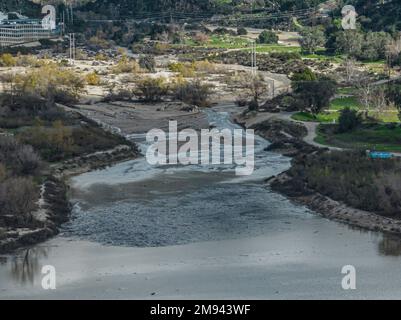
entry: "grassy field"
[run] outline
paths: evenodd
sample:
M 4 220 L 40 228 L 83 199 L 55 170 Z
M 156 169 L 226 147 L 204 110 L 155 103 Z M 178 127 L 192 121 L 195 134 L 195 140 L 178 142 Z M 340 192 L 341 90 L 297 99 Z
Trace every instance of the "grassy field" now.
M 371 73 L 384 75 L 386 73 L 385 66 L 386 65 L 384 60 L 378 60 L 380 61 L 368 62 L 363 63 L 363 64 Z
M 347 95 L 351 95 L 356 94 L 356 88 L 352 87 L 341 87 L 343 88 L 338 88 L 337 93 L 340 94 Z
M 291 117 L 295 120 L 310 122 L 315 122 L 330 123 L 337 122 L 340 114 L 341 109 L 348 108 L 356 110 L 361 110 L 362 106 L 355 97 L 345 97 L 343 98 L 339 98 L 333 99 L 331 103 L 328 111 L 320 113 L 315 117 L 311 114 L 307 112 L 298 112 Z M 376 118 L 379 122 L 388 123 L 399 122 L 398 114 L 396 110 L 390 110 L 379 113 L 373 112 L 369 112 L 369 117 Z
M 222 49 L 237 49 L 246 48 L 250 46 L 250 41 L 246 39 L 239 37 L 235 36 L 223 35 L 214 35 L 210 37 L 209 42 L 204 46 Z
M 329 125 L 320 125 L 318 129 L 318 135 L 315 141 L 322 144 L 336 147 L 354 149 L 371 150 L 397 152 L 401 152 L 401 127 L 398 125 L 374 124 L 371 125 L 367 124 L 351 132 L 345 133 L 335 133 L 335 126 Z
M 333 121 L 337 121 L 340 113 L 336 112 L 324 113 L 320 113 L 314 117 L 311 113 L 307 112 L 298 112 L 292 116 L 292 119 L 299 121 L 312 122 L 333 123 Z
M 362 108 L 361 104 L 359 102 L 356 97 L 344 97 L 342 98 L 337 98 L 332 100 L 329 108 L 330 110 L 334 110 L 336 111 L 341 110 L 345 108 L 348 108 L 358 110 Z

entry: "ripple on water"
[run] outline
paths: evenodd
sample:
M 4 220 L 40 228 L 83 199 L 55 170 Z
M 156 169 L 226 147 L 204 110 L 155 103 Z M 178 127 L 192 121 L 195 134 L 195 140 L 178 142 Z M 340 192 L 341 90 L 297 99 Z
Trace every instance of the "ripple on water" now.
M 74 218 L 64 226 L 64 235 L 111 245 L 136 246 L 140 247 L 176 245 L 202 241 L 219 240 L 260 235 L 267 233 L 269 229 L 290 228 L 290 225 L 283 226 L 281 221 L 287 217 L 306 219 L 305 209 L 294 205 L 280 196 L 265 189 L 262 185 L 254 184 L 227 186 L 221 185 L 203 186 L 198 190 L 194 190 L 184 194 L 162 195 L 149 201 L 135 199 L 108 203 L 97 206 L 92 206 L 83 210 L 77 204 L 74 208 Z

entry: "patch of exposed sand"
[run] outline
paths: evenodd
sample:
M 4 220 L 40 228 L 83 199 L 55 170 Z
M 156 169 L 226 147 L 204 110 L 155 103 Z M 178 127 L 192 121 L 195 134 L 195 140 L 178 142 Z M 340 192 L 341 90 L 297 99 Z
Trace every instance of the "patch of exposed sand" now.
M 204 128 L 209 128 L 207 116 L 196 108 L 180 102 L 165 102 L 152 104 L 125 102 L 116 102 L 112 103 L 100 103 L 92 105 L 77 105 L 78 112 L 89 118 L 113 128 L 119 128 L 121 133 L 126 135 L 128 134 L 145 133 L 152 129 L 156 128 L 168 131 L 169 120 L 176 120 L 178 123 L 178 129 L 191 128 L 197 130 Z

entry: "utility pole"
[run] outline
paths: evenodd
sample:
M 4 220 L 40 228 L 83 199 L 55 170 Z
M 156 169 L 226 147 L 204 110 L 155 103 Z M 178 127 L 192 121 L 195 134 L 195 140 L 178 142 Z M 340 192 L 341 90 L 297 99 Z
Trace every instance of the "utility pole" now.
M 256 47 L 256 43 L 257 42 L 253 41 L 251 47 L 251 68 L 253 76 L 256 76 L 257 66 L 257 62 Z
M 254 42 L 254 68 L 255 72 L 254 70 L 255 76 L 257 72 L 257 55 L 256 46 L 256 42 Z
M 75 63 L 76 57 L 76 46 L 75 37 L 75 33 L 72 34 L 73 38 L 73 59 Z
M 71 34 L 67 35 L 69 36 L 69 56 L 70 64 L 72 64 L 72 36 Z
M 75 35 L 74 33 L 70 33 L 69 36 L 69 55 L 70 63 L 73 64 L 76 58 L 75 41 Z
M 253 43 L 252 41 L 251 48 L 251 69 L 253 75 L 254 60 L 253 44 Z
M 272 97 L 274 100 L 275 96 L 275 81 L 273 78 L 272 83 Z

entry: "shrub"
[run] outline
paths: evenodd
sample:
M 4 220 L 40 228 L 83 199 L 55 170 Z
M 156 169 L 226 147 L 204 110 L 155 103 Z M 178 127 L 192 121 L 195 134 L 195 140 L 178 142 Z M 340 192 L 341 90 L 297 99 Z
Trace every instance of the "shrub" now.
M 198 79 L 194 81 L 181 83 L 176 85 L 174 89 L 174 97 L 186 103 L 200 107 L 206 107 L 210 105 L 209 97 L 211 93 L 210 86 L 206 84 L 201 83 Z
M 200 45 L 205 44 L 209 42 L 209 36 L 204 33 L 198 32 L 198 34 L 197 32 L 193 38 L 196 43 Z
M 13 153 L 12 158 L 14 160 L 12 166 L 14 168 L 14 172 L 19 175 L 32 175 L 36 174 L 41 165 L 41 161 L 39 155 L 33 150 L 32 146 L 28 145 L 22 145 Z
M 248 34 L 247 29 L 243 27 L 239 27 L 237 30 L 237 35 L 246 35 Z
M 367 157 L 365 152 L 353 151 L 333 151 L 327 152 L 311 154 L 305 157 L 295 158 L 293 166 L 289 171 L 289 175 L 294 178 L 294 181 L 300 179 L 310 188 L 335 200 L 343 202 L 352 207 L 377 213 L 387 215 L 397 215 L 401 209 L 400 176 L 401 176 L 400 163 L 399 159 L 380 160 L 380 159 L 373 161 Z
M 128 56 L 123 55 L 121 59 L 118 61 L 116 65 L 112 67 L 111 72 L 115 74 L 128 73 L 137 73 L 141 72 L 141 68 L 139 64 L 134 60 L 127 57 Z
M 101 81 L 101 80 L 99 76 L 96 72 L 91 72 L 85 76 L 85 79 L 88 85 L 95 86 L 96 86 L 100 85 Z
M 259 106 L 258 101 L 257 101 L 254 99 L 252 99 L 248 104 L 248 110 L 250 111 L 254 111 L 258 110 Z
M 285 95 L 287 96 L 282 97 L 280 105 L 282 107 L 285 109 L 293 109 L 296 105 L 296 99 L 293 97 L 289 95 Z
M 15 58 L 10 54 L 9 53 L 5 53 L 0 56 L 0 66 L 7 67 L 15 66 L 17 62 Z
M 199 72 L 210 73 L 215 73 L 217 69 L 215 64 L 208 61 L 209 60 L 204 60 L 202 61 L 196 61 L 192 66 L 195 70 Z
M 32 55 L 18 55 L 16 59 L 16 65 L 20 66 L 29 67 L 39 67 L 42 65 L 40 60 L 34 56 Z
M 141 80 L 137 83 L 137 87 L 136 94 L 139 98 L 147 102 L 152 102 L 161 101 L 163 97 L 168 94 L 168 86 L 164 78 L 160 77 L 161 78 L 154 78 L 148 77 Z
M 108 59 L 109 58 L 105 55 L 101 53 L 97 53 L 95 57 L 93 58 L 97 61 L 107 61 Z
M 232 34 L 233 34 L 233 32 L 226 28 L 222 27 L 219 27 L 217 28 L 212 32 L 219 35 Z
M 31 220 L 31 214 L 36 207 L 36 202 L 38 198 L 38 190 L 31 178 L 18 177 L 16 178 L 11 178 L 0 184 L 0 215 L 16 215 L 20 224 L 25 224 Z
M 263 44 L 277 44 L 279 39 L 277 35 L 272 31 L 264 30 L 266 31 L 261 32 L 257 40 L 258 43 Z
M 130 90 L 125 88 L 121 88 L 121 87 L 116 89 L 113 87 L 111 87 L 109 92 L 104 99 L 105 102 L 120 101 L 128 100 L 128 101 L 132 100 L 134 93 Z
M 317 80 L 317 76 L 316 75 L 310 68 L 307 67 L 302 70 L 303 71 L 296 72 L 292 75 L 291 80 L 296 83 L 298 81 L 313 81 Z
M 145 56 L 141 56 L 139 60 L 139 66 L 144 69 L 148 70 L 150 72 L 155 72 L 156 68 L 156 63 L 155 59 L 153 55 L 143 55 Z
M 81 93 L 84 91 L 85 83 L 83 79 L 71 70 L 61 68 L 57 65 L 53 63 L 49 63 L 35 70 L 30 71 L 26 74 L 20 74 L 11 80 L 15 85 L 14 91 L 20 95 L 38 95 L 44 98 L 50 102 L 71 103 L 77 101 Z
M 105 39 L 103 39 L 97 36 L 95 36 L 90 38 L 88 43 L 90 47 L 98 49 L 107 49 L 111 47 L 111 43 Z
M 49 161 L 56 161 L 70 156 L 72 151 L 73 144 L 72 133 L 72 129 L 64 126 L 60 120 L 53 122 L 52 128 L 45 127 L 38 123 L 35 126 L 25 130 L 19 136 L 20 140 L 27 144 L 30 144 L 38 150 L 43 158 Z
M 0 136 L 0 163 L 4 166 L 3 170 L 7 168 L 12 171 L 10 173 L 14 175 L 32 175 L 36 174 L 41 165 L 41 161 L 37 153 L 33 150 L 32 146 L 22 144 L 12 136 Z M 4 179 L 6 175 L 6 171 L 2 171 L 0 167 L 0 175 Z
M 298 52 L 273 52 L 269 53 L 269 55 L 270 57 L 281 60 L 281 61 L 286 62 L 289 60 L 301 60 L 302 58 L 301 54 Z
M 194 77 L 195 73 L 195 69 L 194 64 L 183 63 L 179 62 L 172 62 L 174 63 L 170 63 L 168 67 L 170 71 L 178 73 L 187 78 Z

